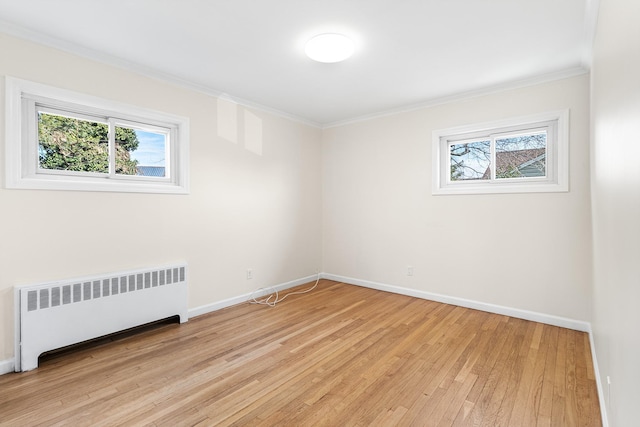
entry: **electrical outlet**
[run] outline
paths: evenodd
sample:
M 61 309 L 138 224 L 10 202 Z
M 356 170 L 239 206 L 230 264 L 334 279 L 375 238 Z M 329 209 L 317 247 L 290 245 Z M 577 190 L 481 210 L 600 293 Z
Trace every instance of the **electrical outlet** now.
M 407 276 L 413 276 L 414 270 L 412 266 L 408 266 L 407 269 Z
M 253 273 L 252 269 L 247 269 L 246 274 L 247 280 L 249 280 L 253 278 Z

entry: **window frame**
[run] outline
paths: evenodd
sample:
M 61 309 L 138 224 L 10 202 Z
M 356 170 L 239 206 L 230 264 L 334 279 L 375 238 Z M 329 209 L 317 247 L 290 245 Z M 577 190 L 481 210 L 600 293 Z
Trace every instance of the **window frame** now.
M 6 115 L 5 150 L 6 154 L 5 187 L 11 189 L 63 190 L 189 194 L 189 118 L 143 108 L 12 77 L 5 77 Z M 104 122 L 111 126 L 118 126 L 155 131 L 160 130 L 166 131 L 169 156 L 166 166 L 168 177 L 148 177 L 136 175 L 115 174 L 114 153 L 110 153 L 110 173 L 92 172 L 79 172 L 39 168 L 38 110 L 65 113 L 81 119 Z M 115 132 L 109 132 L 109 147 L 115 147 Z
M 525 193 L 540 192 L 569 192 L 569 131 L 568 126 L 569 110 L 556 111 L 495 121 L 436 130 L 432 132 L 432 195 L 473 194 Z M 547 133 L 545 169 L 546 177 L 495 178 L 496 151 L 494 141 L 501 136 L 511 136 L 518 133 L 534 132 L 544 128 Z M 491 169 L 491 177 L 487 180 L 465 180 L 451 181 L 451 173 L 450 146 L 468 141 L 478 141 L 485 140 L 490 141 Z

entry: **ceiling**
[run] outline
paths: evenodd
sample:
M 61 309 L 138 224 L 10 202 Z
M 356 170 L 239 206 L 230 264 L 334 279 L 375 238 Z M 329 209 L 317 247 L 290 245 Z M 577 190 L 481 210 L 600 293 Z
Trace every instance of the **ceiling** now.
M 589 67 L 597 0 L 108 0 L 0 0 L 0 31 L 201 90 L 216 95 L 223 95 L 242 104 L 261 107 L 317 126 L 329 126 L 351 120 L 434 103 L 457 97 L 583 73 Z M 315 34 L 337 31 L 350 36 L 356 43 L 356 53 L 345 62 L 330 64 L 314 62 L 304 55 L 304 43 Z

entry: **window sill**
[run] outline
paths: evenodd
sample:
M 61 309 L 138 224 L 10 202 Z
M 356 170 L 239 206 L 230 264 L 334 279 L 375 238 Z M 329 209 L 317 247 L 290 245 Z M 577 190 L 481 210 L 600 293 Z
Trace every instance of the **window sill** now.
M 63 176 L 59 177 L 48 177 L 37 176 L 33 177 L 23 177 L 17 180 L 6 181 L 6 189 L 56 190 L 81 191 L 116 192 L 150 193 L 173 194 L 189 194 L 188 186 L 178 186 L 169 182 L 165 183 L 120 181 L 106 178 L 79 178 L 75 177 L 70 180 Z
M 437 187 L 437 185 L 432 188 L 432 195 L 462 195 L 485 194 L 500 194 L 523 193 L 544 193 L 569 192 L 568 184 L 560 184 L 538 183 L 525 184 L 521 183 L 515 184 L 511 183 L 505 184 L 496 184 L 490 183 L 475 185 L 466 183 L 460 186 L 448 186 L 444 188 Z

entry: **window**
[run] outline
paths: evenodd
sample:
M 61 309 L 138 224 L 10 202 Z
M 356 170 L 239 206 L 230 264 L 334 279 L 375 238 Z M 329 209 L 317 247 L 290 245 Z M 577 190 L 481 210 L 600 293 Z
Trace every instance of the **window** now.
M 433 194 L 517 193 L 522 192 L 553 192 L 568 191 L 568 111 L 562 111 L 501 121 L 434 131 L 433 136 Z
M 6 77 L 7 110 L 6 159 L 6 188 L 168 193 L 182 194 L 188 193 L 188 119 L 88 96 L 27 81 Z

